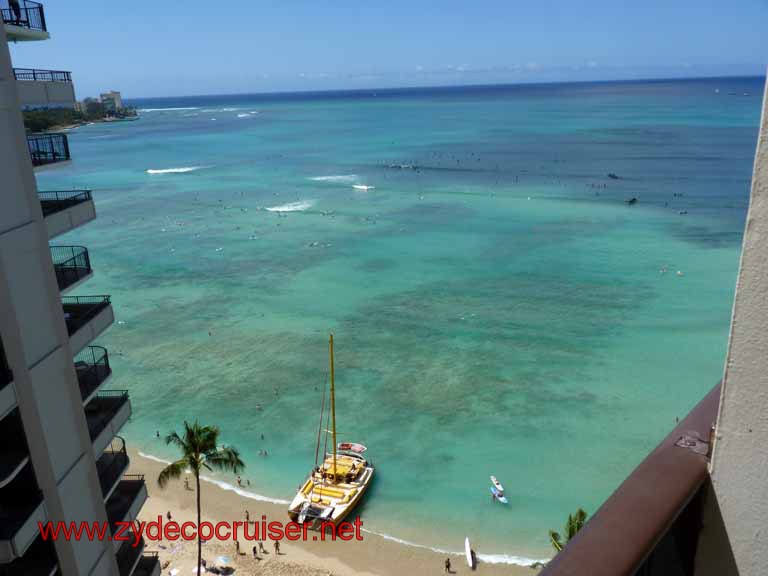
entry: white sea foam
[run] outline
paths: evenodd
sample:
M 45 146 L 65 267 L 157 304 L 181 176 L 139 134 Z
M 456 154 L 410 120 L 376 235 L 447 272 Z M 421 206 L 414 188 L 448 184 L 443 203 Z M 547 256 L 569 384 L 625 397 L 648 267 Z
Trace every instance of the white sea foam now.
M 202 166 L 194 166 L 190 167 L 184 167 L 161 169 L 147 169 L 146 172 L 148 174 L 156 174 L 179 173 L 185 173 L 195 171 L 204 167 Z
M 522 566 L 530 566 L 539 562 L 548 562 L 550 559 L 533 559 L 521 556 L 502 554 L 478 554 L 477 556 L 481 561 L 491 564 L 510 564 Z M 428 546 L 401 539 L 391 535 L 363 528 L 362 531 L 368 533 L 378 536 L 386 540 L 392 541 L 405 546 L 429 550 L 441 554 L 447 554 L 461 556 L 465 555 L 464 551 L 451 550 Z
M 137 110 L 140 112 L 156 112 L 175 111 L 194 110 L 198 110 L 198 107 L 170 107 L 168 108 L 144 108 Z
M 306 210 L 310 208 L 314 205 L 314 201 L 308 200 L 304 200 L 306 201 L 301 201 L 289 203 L 277 206 L 264 208 L 268 211 L 273 212 L 289 212 L 302 211 Z
M 242 108 L 223 107 L 225 108 L 210 108 L 204 109 L 201 111 L 210 113 L 211 112 L 232 112 L 240 110 Z
M 354 183 L 357 179 L 357 175 L 353 174 L 347 175 L 336 175 L 322 176 L 310 177 L 307 179 L 321 182 L 342 183 Z
M 481 554 L 476 555 L 482 562 L 490 564 L 507 564 L 523 566 L 530 566 L 535 564 L 548 562 L 550 558 L 534 559 L 520 556 L 505 554 Z M 288 500 L 267 497 L 234 486 L 228 483 L 201 475 L 201 480 L 214 484 L 224 490 L 232 491 L 241 496 L 250 499 L 282 505 L 290 504 Z M 465 555 L 464 551 L 451 550 L 424 545 L 399 538 L 385 533 L 363 528 L 362 531 L 405 546 L 428 550 L 441 554 L 447 554 L 461 556 Z M 172 462 L 139 451 L 138 456 L 164 464 L 168 464 Z
M 253 114 L 251 113 L 241 113 L 236 115 L 238 116 L 236 117 L 241 118 L 246 118 L 251 116 Z
M 200 479 L 215 485 L 226 491 L 232 491 L 243 497 L 258 501 L 268 502 L 273 504 L 286 505 L 291 501 L 269 497 L 245 490 L 223 481 L 202 475 L 201 474 Z M 149 454 L 139 451 L 138 453 L 140 457 L 163 464 L 170 464 L 171 462 Z

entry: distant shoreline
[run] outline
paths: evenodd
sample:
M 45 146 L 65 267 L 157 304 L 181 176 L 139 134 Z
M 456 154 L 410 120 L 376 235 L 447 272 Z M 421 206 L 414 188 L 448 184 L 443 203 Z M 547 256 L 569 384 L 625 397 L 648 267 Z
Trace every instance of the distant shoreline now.
M 141 96 L 123 99 L 128 103 L 138 107 L 137 102 L 172 100 L 191 98 L 219 98 L 223 99 L 249 97 L 290 97 L 320 95 L 362 95 L 372 93 L 379 95 L 390 94 L 394 95 L 425 91 L 465 91 L 492 89 L 549 87 L 561 85 L 567 86 L 625 84 L 646 84 L 676 82 L 695 82 L 748 80 L 765 83 L 766 75 L 757 75 L 709 76 L 691 77 L 687 76 L 673 77 L 599 80 L 579 80 L 524 82 L 503 82 L 456 84 L 446 84 L 357 88 L 297 89 L 256 92 L 208 93 L 165 96 Z
M 37 132 L 40 133 L 59 131 L 67 131 L 93 124 L 110 123 L 130 122 L 139 120 L 141 116 L 137 115 L 132 117 L 115 119 L 100 119 L 84 121 L 71 124 L 65 124 L 52 126 L 43 132 Z

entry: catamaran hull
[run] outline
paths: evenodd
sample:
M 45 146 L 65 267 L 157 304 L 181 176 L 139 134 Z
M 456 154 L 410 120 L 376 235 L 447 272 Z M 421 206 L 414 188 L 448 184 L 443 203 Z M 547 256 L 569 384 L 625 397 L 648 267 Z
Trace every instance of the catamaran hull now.
M 374 471 L 373 467 L 367 467 L 364 473 L 365 481 L 357 487 L 357 491 L 353 499 L 341 506 L 334 506 L 330 516 L 326 517 L 306 516 L 302 519 L 302 511 L 307 500 L 299 495 L 296 496 L 289 507 L 288 514 L 290 519 L 295 522 L 304 523 L 311 523 L 310 528 L 314 530 L 320 530 L 324 523 L 330 523 L 336 526 L 347 518 L 354 509 L 358 506 L 373 478 Z

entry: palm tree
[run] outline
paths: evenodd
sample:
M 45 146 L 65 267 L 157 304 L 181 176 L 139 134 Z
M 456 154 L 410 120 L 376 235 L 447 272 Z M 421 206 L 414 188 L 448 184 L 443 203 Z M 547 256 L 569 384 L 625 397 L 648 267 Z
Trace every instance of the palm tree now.
M 565 527 L 566 539 L 564 544 L 562 540 L 561 535 L 557 532 L 550 529 L 549 534 L 551 543 L 557 552 L 561 551 L 565 545 L 569 542 L 584 525 L 586 523 L 587 513 L 579 507 L 573 515 L 569 514 Z
M 240 458 L 238 450 L 232 447 L 217 445 L 219 430 L 216 426 L 201 426 L 197 420 L 191 425 L 185 420 L 183 438 L 174 431 L 165 437 L 166 444 L 175 445 L 180 449 L 181 458 L 165 467 L 159 474 L 157 481 L 160 488 L 164 488 L 171 479 L 178 479 L 187 470 L 191 470 L 194 475 L 196 483 L 198 542 L 198 574 L 201 574 L 202 554 L 202 544 L 199 533 L 201 512 L 200 475 L 201 469 L 210 471 L 217 470 L 238 473 L 246 467 Z

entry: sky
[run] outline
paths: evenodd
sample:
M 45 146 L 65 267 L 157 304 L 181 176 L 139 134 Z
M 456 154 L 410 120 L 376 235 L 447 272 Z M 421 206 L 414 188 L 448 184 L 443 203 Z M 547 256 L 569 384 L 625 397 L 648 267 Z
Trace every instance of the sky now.
M 78 99 L 115 89 L 128 98 L 164 96 L 417 86 L 743 75 L 764 75 L 768 61 L 768 0 L 450 0 L 387 0 L 381 3 L 363 0 L 186 0 L 119 2 L 112 0 L 50 0 L 44 3 L 51 41 L 23 43 L 11 47 L 14 66 L 72 71 Z

